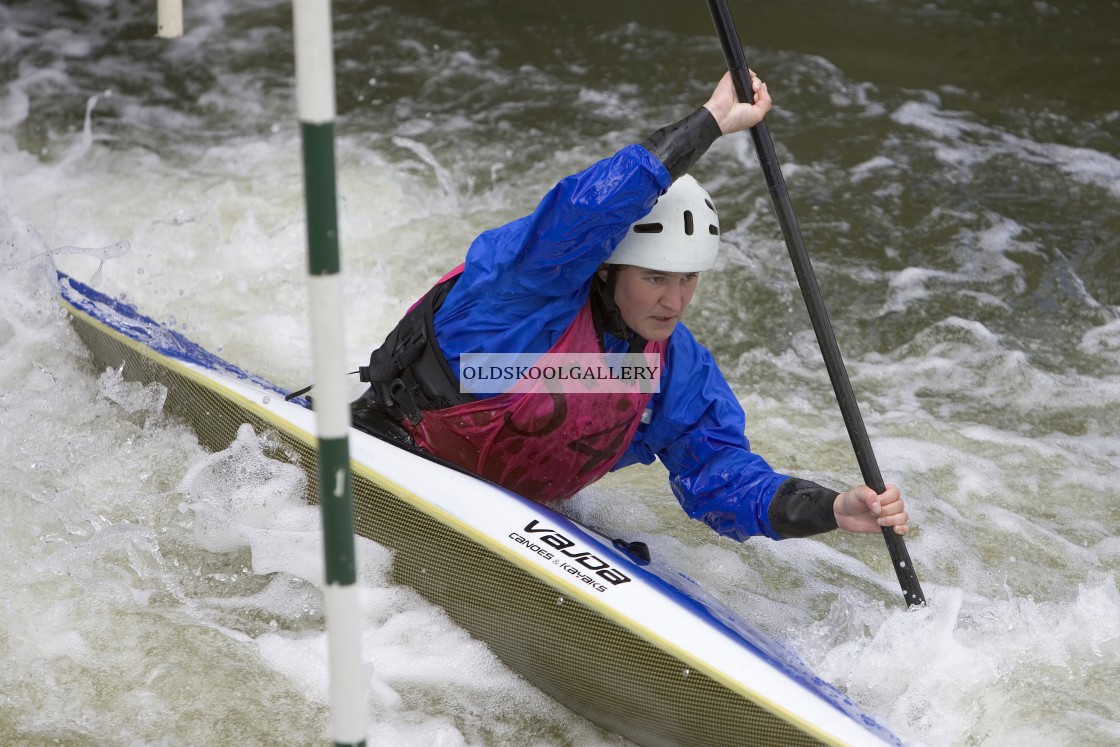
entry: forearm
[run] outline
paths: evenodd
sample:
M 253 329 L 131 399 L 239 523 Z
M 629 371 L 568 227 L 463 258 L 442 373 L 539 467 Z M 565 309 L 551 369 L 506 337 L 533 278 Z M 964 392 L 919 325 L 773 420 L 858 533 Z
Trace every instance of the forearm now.
M 778 533 L 772 525 L 768 513 L 769 499 L 786 477 L 773 471 L 762 457 L 742 449 L 724 449 L 692 474 L 671 475 L 670 484 L 683 509 L 690 517 L 705 523 L 718 533 L 741 542 L 753 536 L 766 536 L 772 539 L 782 539 L 784 535 Z
M 658 158 L 674 180 L 687 173 L 722 133 L 714 116 L 706 107 L 700 107 L 694 112 L 678 122 L 659 129 L 640 144 Z

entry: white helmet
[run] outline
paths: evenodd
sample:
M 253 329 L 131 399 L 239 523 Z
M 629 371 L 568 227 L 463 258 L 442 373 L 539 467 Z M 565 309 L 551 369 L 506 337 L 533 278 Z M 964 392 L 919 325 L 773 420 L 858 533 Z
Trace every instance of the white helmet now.
M 667 272 L 697 272 L 710 269 L 715 262 L 720 242 L 718 216 L 708 193 L 692 176 L 684 175 L 675 181 L 657 201 L 650 212 L 632 225 L 607 261 L 608 264 L 630 265 Z

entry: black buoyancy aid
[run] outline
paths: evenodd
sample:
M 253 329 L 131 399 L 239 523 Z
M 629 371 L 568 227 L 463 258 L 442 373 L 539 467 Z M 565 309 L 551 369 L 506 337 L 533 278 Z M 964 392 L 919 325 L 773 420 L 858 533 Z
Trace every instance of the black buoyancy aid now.
M 371 354 L 369 366 L 359 368 L 359 378 L 371 385 L 353 405 L 355 412 L 366 408 L 383 412 L 396 421 L 407 420 L 414 424 L 420 421 L 422 411 L 445 408 L 477 400 L 473 394 L 460 392 L 459 384 L 435 339 L 434 316 L 459 278 L 460 274 L 456 273 L 433 286 L 405 315 L 385 339 L 384 343 Z

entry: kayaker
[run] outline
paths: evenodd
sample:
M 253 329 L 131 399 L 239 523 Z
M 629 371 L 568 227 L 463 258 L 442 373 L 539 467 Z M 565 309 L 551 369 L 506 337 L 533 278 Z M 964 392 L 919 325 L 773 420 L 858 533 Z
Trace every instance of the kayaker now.
M 372 385 L 353 406 L 355 426 L 403 440 L 522 495 L 546 503 L 565 500 L 609 471 L 658 459 L 668 468 L 671 489 L 688 515 L 739 541 L 761 534 L 776 539 L 815 535 L 838 527 L 853 532 L 878 534 L 883 526 L 905 535 L 908 518 L 898 487 L 889 484 L 881 496 L 865 484 L 840 492 L 774 470 L 751 449 L 745 433 L 745 414 L 709 351 L 697 342 L 681 320 L 696 291 L 701 273 L 714 265 L 719 245 L 718 217 L 708 193 L 686 172 L 719 136 L 746 130 L 760 122 L 772 106 L 767 87 L 751 72 L 755 104 L 738 102 L 730 75 L 725 75 L 704 105 L 684 119 L 558 183 L 529 215 L 479 235 L 468 250 L 464 264 L 441 280 L 406 315 L 375 352 L 362 377 Z M 463 391 L 463 357 L 500 354 L 562 355 L 602 353 L 643 355 L 659 363 L 657 386 L 590 395 L 523 379 L 514 391 L 483 393 Z

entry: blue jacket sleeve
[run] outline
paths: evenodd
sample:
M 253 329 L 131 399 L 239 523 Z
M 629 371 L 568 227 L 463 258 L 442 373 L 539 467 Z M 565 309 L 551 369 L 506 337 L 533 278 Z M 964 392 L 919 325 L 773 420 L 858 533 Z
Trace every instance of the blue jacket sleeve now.
M 543 198 L 532 214 L 478 235 L 468 251 L 462 275 L 436 314 L 437 339 L 452 369 L 458 372 L 459 355 L 468 352 L 543 352 L 564 332 L 586 299 L 593 273 L 610 255 L 631 224 L 647 214 L 656 200 L 672 181 L 659 159 L 639 145 L 631 145 L 577 174 L 564 178 Z
M 632 145 L 578 173 L 564 178 L 543 197 L 533 214 L 479 235 L 468 251 L 462 280 L 471 286 L 481 282 L 492 292 L 496 290 L 505 294 L 524 295 L 566 296 L 583 288 L 600 264 L 607 259 L 630 225 L 648 213 L 655 201 L 670 184 L 670 177 L 661 162 L 642 146 Z
M 636 435 L 627 451 L 613 469 L 618 469 L 637 462 L 648 464 L 658 457 L 669 471 L 671 489 L 689 517 L 703 521 L 718 533 L 740 541 L 760 534 L 777 540 L 782 538 L 769 523 L 768 510 L 775 492 L 788 476 L 775 472 L 761 456 L 752 452 L 745 431 L 745 413 L 708 350 L 699 344 L 683 324 L 679 324 L 671 337 L 660 392 L 651 400 L 652 418 Z

